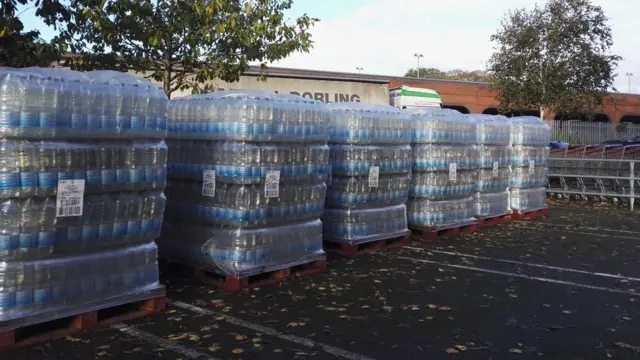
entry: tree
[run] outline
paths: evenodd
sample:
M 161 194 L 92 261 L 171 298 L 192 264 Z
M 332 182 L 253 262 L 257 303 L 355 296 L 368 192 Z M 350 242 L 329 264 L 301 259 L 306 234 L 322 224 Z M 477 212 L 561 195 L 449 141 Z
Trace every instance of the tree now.
M 509 12 L 502 20 L 501 26 L 491 38 L 497 45 L 488 63 L 488 71 L 490 75 L 490 87 L 497 91 L 497 97 L 501 104 L 501 111 L 515 111 L 523 109 L 539 109 L 543 119 L 545 110 L 551 110 L 557 113 L 583 113 L 602 103 L 613 83 L 615 76 L 614 71 L 621 57 L 610 53 L 610 48 L 613 42 L 608 21 L 601 7 L 592 5 L 589 0 L 549 0 L 544 7 L 535 6 L 531 11 L 521 9 Z
M 312 46 L 311 36 L 308 31 L 318 19 L 304 15 L 290 22 L 285 19 L 284 11 L 291 8 L 292 0 L 189 0 L 74 0 L 71 5 L 75 23 L 63 33 L 70 41 L 71 50 L 81 55 L 70 59 L 67 64 L 74 69 L 87 70 L 98 68 L 143 73 L 145 77 L 158 81 L 169 97 L 174 91 L 191 89 L 194 93 L 212 90 L 211 80 L 220 79 L 229 82 L 237 81 L 242 73 L 248 70 L 250 62 L 260 62 L 264 71 L 268 62 L 273 62 L 284 58 L 295 51 L 308 51 Z
M 481 70 L 467 71 L 456 69 L 448 71 L 444 71 L 434 68 L 420 68 L 420 73 L 419 71 L 420 78 L 430 79 L 449 80 L 471 81 L 480 82 L 486 82 L 488 78 L 487 72 Z M 414 68 L 409 70 L 405 73 L 405 77 L 418 77 L 418 71 Z
M 24 31 L 24 26 L 20 18 L 21 13 L 16 13 L 19 5 L 36 8 L 36 15 L 48 25 L 54 25 L 58 23 L 63 23 L 69 20 L 71 14 L 56 0 L 0 0 L 0 65 L 14 67 L 43 66 L 48 66 L 59 57 L 60 52 L 64 50 L 64 44 L 57 39 L 49 43 L 41 39 L 39 31 Z

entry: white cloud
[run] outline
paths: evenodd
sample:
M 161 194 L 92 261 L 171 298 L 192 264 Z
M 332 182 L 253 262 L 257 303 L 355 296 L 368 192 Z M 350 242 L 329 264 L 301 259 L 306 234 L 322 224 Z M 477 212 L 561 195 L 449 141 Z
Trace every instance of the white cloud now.
M 351 11 L 341 12 L 337 6 L 333 12 L 338 15 L 317 24 L 312 31 L 315 46 L 309 54 L 297 53 L 274 65 L 295 68 L 355 72 L 356 67 L 363 67 L 365 73 L 392 75 L 403 75 L 407 69 L 416 66 L 416 58 L 412 55 L 417 52 L 424 54 L 420 65 L 445 69 L 461 68 L 470 70 L 483 68 L 485 62 L 492 53 L 492 44 L 488 39 L 499 25 L 499 20 L 508 9 L 533 6 L 531 0 L 491 0 L 481 1 L 459 0 L 431 1 L 419 0 L 368 0 L 366 4 Z M 614 38 L 613 51 L 625 58 L 618 68 L 619 75 L 615 84 L 620 92 L 628 92 L 628 79 L 624 74 L 628 72 L 636 73 L 632 80 L 632 92 L 640 92 L 640 38 L 637 34 L 636 20 L 640 18 L 640 2 L 636 0 L 593 0 L 597 4 L 602 6 L 610 20 Z

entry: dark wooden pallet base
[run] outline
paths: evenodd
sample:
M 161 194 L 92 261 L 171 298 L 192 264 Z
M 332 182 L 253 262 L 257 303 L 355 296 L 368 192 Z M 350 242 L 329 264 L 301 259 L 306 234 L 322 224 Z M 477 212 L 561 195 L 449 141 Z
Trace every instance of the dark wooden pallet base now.
M 531 219 L 539 217 L 545 217 L 549 215 L 549 209 L 547 208 L 548 209 L 543 209 L 527 212 L 517 213 L 513 213 L 512 216 L 512 220 L 524 220 Z
M 212 270 L 207 270 L 174 263 L 166 264 L 177 270 L 184 276 L 198 282 L 219 287 L 231 291 L 235 292 L 250 288 L 263 286 L 281 282 L 285 280 L 290 279 L 317 274 L 325 271 L 327 267 L 327 259 L 321 259 L 285 268 L 260 273 L 242 277 L 236 277 L 226 274 L 222 274 Z
M 345 256 L 352 256 L 360 254 L 370 253 L 383 250 L 401 247 L 408 245 L 411 241 L 411 234 L 402 236 L 356 244 L 352 245 L 348 244 L 324 241 L 324 247 L 325 251 Z
M 440 230 L 436 228 L 432 229 L 417 230 L 413 230 L 415 235 L 426 241 L 434 241 L 442 237 L 459 236 L 462 234 L 469 233 L 476 231 L 481 227 L 480 223 L 474 223 L 446 229 Z
M 478 226 L 481 227 L 485 227 L 497 225 L 506 223 L 512 220 L 512 214 L 506 214 L 504 215 L 499 216 L 484 218 L 482 218 L 477 221 L 479 221 Z
M 41 323 L 8 330 L 0 331 L 0 351 L 6 351 L 59 339 L 82 331 L 111 325 L 144 317 L 164 311 L 166 306 L 166 297 L 164 295 L 156 297 L 115 306 L 108 306 L 101 309 L 86 312 Z

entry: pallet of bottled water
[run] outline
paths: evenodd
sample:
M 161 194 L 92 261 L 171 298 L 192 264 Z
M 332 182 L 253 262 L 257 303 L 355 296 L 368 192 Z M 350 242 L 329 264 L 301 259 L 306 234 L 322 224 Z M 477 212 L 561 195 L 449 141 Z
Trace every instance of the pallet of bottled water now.
M 526 214 L 533 214 L 546 215 L 548 210 L 546 199 L 546 187 L 548 183 L 548 172 L 550 129 L 547 123 L 537 118 L 531 117 L 518 117 L 513 119 L 512 146 L 512 171 L 510 181 L 510 206 L 517 218 L 521 218 Z
M 390 106 L 355 103 L 336 103 L 328 105 L 331 112 L 330 119 L 329 141 L 331 173 L 329 178 L 325 213 L 323 217 L 325 248 L 347 256 L 391 247 L 407 245 L 409 232 L 407 227 L 405 206 L 408 196 L 412 158 L 412 151 L 410 146 L 411 130 L 407 114 Z
M 169 106 L 169 147 L 167 221 L 159 244 L 161 257 L 173 263 L 179 264 L 199 280 L 235 290 L 255 285 L 252 281 L 259 276 L 273 280 L 281 279 L 284 273 L 305 264 L 316 270 L 323 268 L 325 256 L 322 250 L 322 226 L 319 219 L 324 209 L 329 169 L 328 112 L 322 103 L 300 97 L 257 90 L 232 90 L 172 99 Z M 220 276 L 217 282 L 209 281 Z M 190 240 L 185 242 L 185 233 Z
M 14 338 L 14 331 L 67 316 L 78 316 L 108 308 L 116 314 L 119 305 L 128 304 L 138 306 L 140 301 L 164 299 L 164 288 L 158 282 L 157 249 L 154 240 L 160 233 L 166 200 L 162 192 L 166 183 L 167 148 L 163 140 L 166 135 L 167 99 L 163 92 L 149 81 L 117 72 L 103 71 L 84 73 L 61 69 L 6 69 L 0 69 L 0 260 L 4 265 L 0 267 L 0 338 Z M 57 335 L 75 330 L 70 328 L 55 328 Z M 36 333 L 36 339 L 51 339 L 50 335 Z M 145 314 L 161 310 L 159 305 L 152 311 L 140 311 Z M 18 343 L 0 344 L 15 348 Z

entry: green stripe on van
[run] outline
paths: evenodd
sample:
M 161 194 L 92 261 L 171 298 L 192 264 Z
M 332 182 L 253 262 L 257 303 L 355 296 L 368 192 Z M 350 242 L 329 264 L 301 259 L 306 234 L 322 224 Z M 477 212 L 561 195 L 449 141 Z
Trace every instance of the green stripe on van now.
M 441 99 L 441 98 L 438 93 L 422 92 L 406 90 L 402 89 L 404 90 L 401 90 L 401 95 L 408 96 L 419 97 L 430 98 Z

